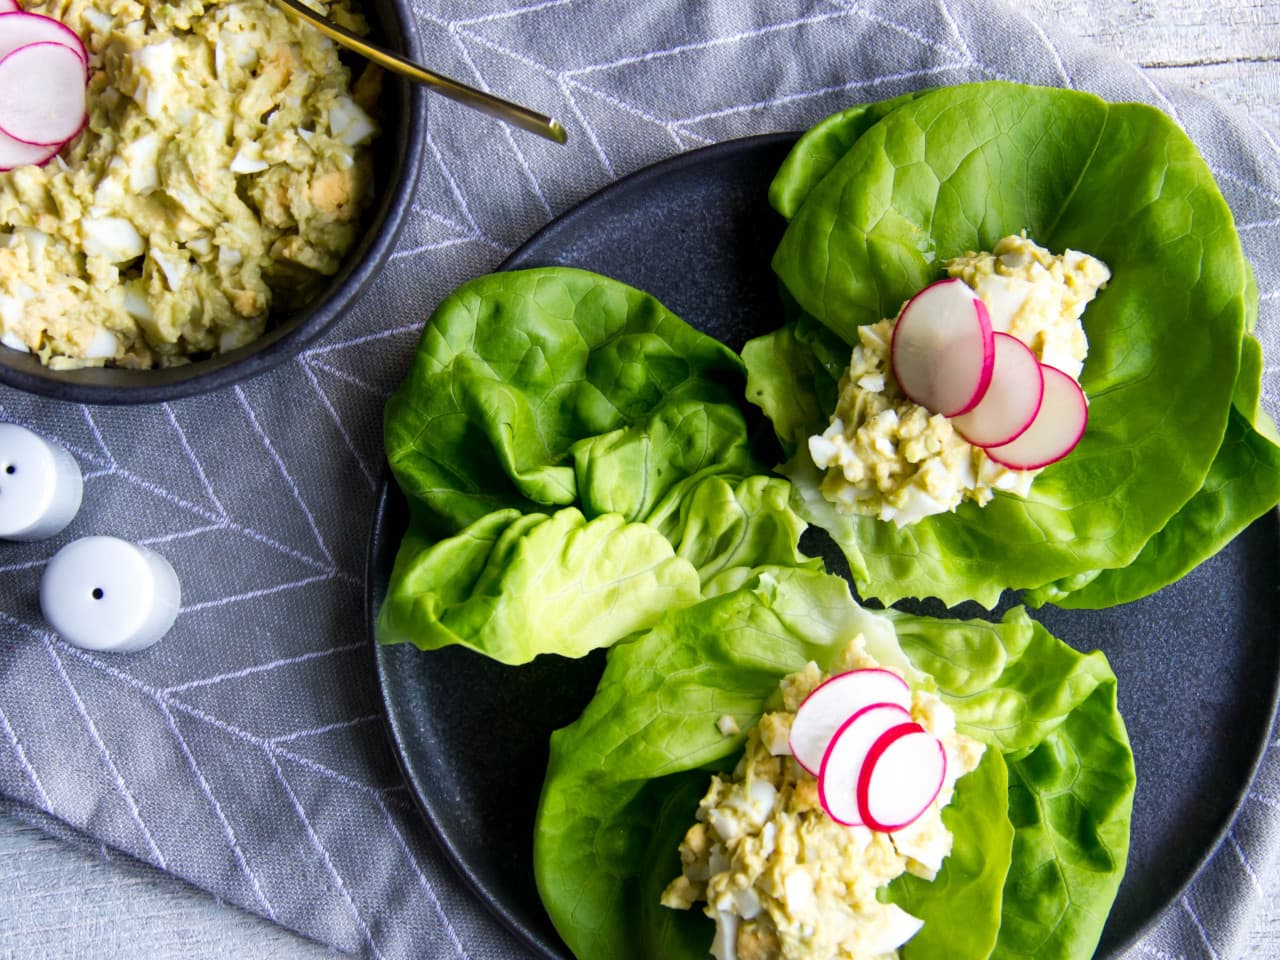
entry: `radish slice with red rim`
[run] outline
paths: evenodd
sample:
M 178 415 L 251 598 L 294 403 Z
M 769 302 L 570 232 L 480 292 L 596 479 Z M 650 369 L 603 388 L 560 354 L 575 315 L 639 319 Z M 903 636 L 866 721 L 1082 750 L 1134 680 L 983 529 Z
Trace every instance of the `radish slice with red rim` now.
M 804 770 L 816 775 L 820 772 L 822 760 L 832 739 L 843 724 L 863 707 L 878 703 L 890 703 L 908 711 L 911 704 L 910 688 L 902 677 L 884 668 L 867 668 L 849 671 L 833 676 L 811 691 L 797 709 L 790 732 L 789 745 L 793 756 Z
M 1078 383 L 1069 375 L 1049 365 L 1043 364 L 1044 392 L 1040 408 L 1030 426 L 1012 442 L 986 448 L 987 455 L 997 463 L 1015 470 L 1038 469 L 1062 459 L 1078 444 L 1086 429 L 1088 417 L 1087 401 Z
M 83 64 L 87 64 L 88 56 L 83 43 L 77 33 L 58 20 L 39 14 L 19 11 L 3 15 L 0 21 L 0 58 L 17 49 L 31 44 L 47 42 L 63 44 L 74 51 Z
M 37 42 L 19 48 L 0 58 L 0 130 L 16 140 L 33 145 L 60 146 L 78 134 L 86 121 L 86 90 L 82 62 L 72 49 L 61 43 Z
M 909 712 L 896 704 L 880 703 L 867 706 L 853 715 L 841 726 L 832 739 L 823 757 L 818 778 L 819 799 L 824 810 L 835 822 L 848 826 L 859 826 L 863 824 L 857 801 L 857 785 L 859 776 L 869 752 L 882 734 L 896 726 L 911 722 Z
M 964 439 L 973 445 L 983 447 L 1006 444 L 1020 436 L 1032 423 L 1041 406 L 1044 392 L 1044 379 L 1039 360 L 1029 347 L 1016 337 L 997 331 L 994 335 L 994 358 L 990 383 L 980 402 L 971 410 L 953 419 L 952 424 Z
M 39 146 L 24 143 L 6 135 L 0 130 L 0 172 L 6 172 L 27 165 L 44 165 L 60 151 L 62 145 Z
M 0 15 L 17 12 L 21 12 L 21 7 L 17 4 L 16 0 L 0 0 Z
M 945 780 L 947 760 L 943 744 L 916 723 L 907 723 L 893 727 L 881 734 L 869 750 L 858 777 L 856 792 L 859 814 L 869 828 L 884 832 L 891 832 L 905 828 L 921 816 L 938 795 Z
M 891 365 L 895 379 L 908 398 L 933 412 L 948 416 L 957 416 L 975 407 L 988 389 L 994 358 L 993 332 L 986 306 L 962 280 L 949 279 L 933 283 L 917 294 L 906 304 L 895 323 L 891 343 Z

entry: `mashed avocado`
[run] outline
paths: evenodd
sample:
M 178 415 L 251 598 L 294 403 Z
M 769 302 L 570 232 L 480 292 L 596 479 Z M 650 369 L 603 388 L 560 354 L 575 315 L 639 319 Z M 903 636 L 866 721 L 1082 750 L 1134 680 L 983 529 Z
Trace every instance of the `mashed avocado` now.
M 913 690 L 912 718 L 942 742 L 947 752 L 947 777 L 937 798 L 921 817 L 904 830 L 888 833 L 836 824 L 821 807 L 817 780 L 791 757 L 787 740 L 796 711 L 809 693 L 828 678 L 812 663 L 781 681 L 782 710 L 766 714 L 748 736 L 746 751 L 731 777 L 715 777 L 680 848 L 683 872 L 663 891 L 662 904 L 685 910 L 705 900 L 704 912 L 717 922 L 711 953 L 719 960 L 867 960 L 894 956 L 898 947 L 918 931 L 922 923 L 895 905 L 878 901 L 876 891 L 905 872 L 932 880 L 951 850 L 952 836 L 942 823 L 941 811 L 951 800 L 956 779 L 978 767 L 984 745 L 956 732 L 954 714 L 939 698 L 925 691 Z M 858 634 L 832 668 L 832 674 L 879 665 L 866 651 L 863 636 Z
M 875 516 L 902 526 L 955 508 L 966 499 L 985 506 L 998 490 L 1026 497 L 1037 471 L 1014 471 L 992 461 L 982 449 L 968 443 L 953 428 L 950 419 L 907 400 L 894 380 L 889 357 L 894 319 L 859 327 L 859 342 L 852 350 L 850 365 L 840 381 L 838 404 L 827 430 L 809 440 L 810 457 L 826 474 L 820 487 L 824 496 L 845 513 Z M 1002 238 L 991 252 L 970 252 L 946 263 L 948 275 L 962 279 L 987 305 L 993 330 L 1009 333 L 1026 343 L 1039 360 L 1079 379 L 1088 347 L 1081 320 L 1085 308 L 1111 276 L 1103 262 L 1074 250 L 1056 256 L 1022 234 Z
M 46 0 L 26 8 L 58 19 L 82 36 L 89 53 L 88 126 L 60 155 L 43 167 L 28 166 L 0 175 L 0 343 L 33 352 L 54 369 L 109 364 L 139 368 L 178 364 L 194 355 L 230 350 L 260 336 L 272 310 L 289 310 L 310 299 L 356 241 L 359 216 L 371 193 L 370 142 L 378 131 L 372 117 L 379 76 L 371 70 L 354 83 L 331 40 L 266 1 L 140 3 L 135 0 Z M 365 33 L 367 25 L 343 0 L 317 6 L 347 28 Z

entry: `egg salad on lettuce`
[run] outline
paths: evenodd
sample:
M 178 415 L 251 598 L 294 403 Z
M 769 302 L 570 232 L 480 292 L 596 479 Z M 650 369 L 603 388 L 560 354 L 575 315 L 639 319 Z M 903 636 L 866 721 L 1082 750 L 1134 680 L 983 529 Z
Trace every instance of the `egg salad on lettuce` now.
M 1116 680 L 1101 652 L 1077 654 L 1016 608 L 1000 623 L 943 620 L 867 610 L 855 603 L 841 578 L 809 569 L 761 569 L 736 589 L 669 613 L 648 630 L 610 649 L 597 691 L 578 721 L 555 733 L 535 826 L 534 865 L 538 889 L 557 930 L 579 960 L 701 960 L 706 956 L 752 958 L 865 956 L 901 934 L 904 916 L 921 922 L 897 953 L 904 960 L 982 960 L 994 956 L 1034 956 L 1048 960 L 1091 957 L 1125 869 L 1134 785 L 1133 758 L 1116 704 Z M 690 824 L 732 800 L 708 779 L 732 780 L 761 718 L 786 708 L 779 682 L 813 664 L 829 674 L 847 663 L 851 643 L 855 659 L 890 666 L 953 713 L 956 733 L 986 747 L 974 771 L 961 776 L 939 819 L 951 838 L 947 854 L 930 838 L 900 838 L 908 853 L 863 829 L 836 826 L 804 811 L 803 787 L 792 787 L 782 818 L 797 816 L 794 845 L 784 826 L 775 826 L 771 853 L 763 827 L 736 870 L 707 856 L 708 882 L 726 885 L 715 901 L 755 923 L 714 922 L 698 910 L 673 909 L 704 891 L 672 881 L 690 863 L 700 884 L 698 830 L 689 843 Z M 888 862 L 866 868 L 867 844 Z M 835 941 L 850 944 L 851 952 L 822 952 Z M 945 737 L 949 720 L 936 713 L 937 732 Z M 757 786 L 754 798 L 763 809 L 766 790 Z
M 112 365 L 139 368 L 185 363 L 193 354 L 229 351 L 261 336 L 271 313 L 296 309 L 314 296 L 357 240 L 360 215 L 372 196 L 372 140 L 378 131 L 373 115 L 379 86 L 376 67 L 355 81 L 331 40 L 267 0 L 140 2 L 136 0 L 42 0 L 26 8 L 60 20 L 82 37 L 89 52 L 88 126 L 61 154 L 43 166 L 25 166 L 0 175 L 0 344 L 33 353 L 53 368 Z M 367 23 L 345 0 L 320 9 L 353 32 L 367 32 Z
M 837 405 L 826 430 L 807 439 L 808 450 L 815 466 L 826 472 L 819 489 L 841 513 L 870 515 L 903 527 L 928 516 L 953 510 L 964 500 L 984 507 L 999 490 L 1025 498 L 1038 471 L 1011 469 L 992 459 L 983 449 L 968 442 L 948 418 L 906 398 L 893 376 L 890 350 L 896 318 L 858 327 L 848 368 L 840 377 Z M 1081 321 L 1085 308 L 1111 276 L 1105 263 L 1072 249 L 1056 256 L 1022 233 L 1001 238 L 990 252 L 968 252 L 945 262 L 947 275 L 963 280 L 986 305 L 992 330 L 1008 333 L 1025 343 L 1040 362 L 1051 365 L 1078 380 L 1089 347 Z
M 748 737 L 744 753 L 730 775 L 712 775 L 710 789 L 698 804 L 697 820 L 680 843 L 681 874 L 665 888 L 660 902 L 673 909 L 689 909 L 700 900 L 717 927 L 710 951 L 720 960 L 869 960 L 893 953 L 919 931 L 923 923 L 896 904 L 879 900 L 877 894 L 893 880 L 907 873 L 932 881 L 951 850 L 953 839 L 941 816 L 952 798 L 957 778 L 978 768 L 985 745 L 956 731 L 953 711 L 935 694 L 919 688 L 911 692 L 911 718 L 942 744 L 947 758 L 941 791 L 916 821 L 892 833 L 839 823 L 826 813 L 820 799 L 817 775 L 803 768 L 792 754 L 788 735 L 805 698 L 832 676 L 855 670 L 884 669 L 866 650 L 865 637 L 857 633 L 824 673 L 813 661 L 779 681 L 780 709 L 765 713 Z
M 836 113 L 800 138 L 771 185 L 770 202 L 789 222 L 772 260 L 789 307 L 785 325 L 745 346 L 749 398 L 768 414 L 789 458 L 784 468 L 804 518 L 828 531 L 844 553 L 860 595 L 890 603 L 904 597 L 936 597 L 949 605 L 972 599 L 992 608 L 1005 589 L 1021 590 L 1027 602 L 1094 608 L 1138 599 L 1181 577 L 1280 501 L 1280 445 L 1258 402 L 1261 350 L 1251 333 L 1258 293 L 1227 206 L 1196 147 L 1172 120 L 1146 104 L 1109 104 L 1091 94 L 993 81 L 935 89 Z M 1026 495 L 997 490 L 985 507 L 969 501 L 903 528 L 874 516 L 844 514 L 821 494 L 824 475 L 807 454 L 808 439 L 826 429 L 861 328 L 878 323 L 970 251 L 993 251 L 1002 238 L 1023 232 L 1047 249 L 1086 251 L 1107 265 L 1113 276 L 1082 317 L 1089 355 L 1079 382 L 1089 400 L 1087 429 L 1072 453 L 1042 470 Z

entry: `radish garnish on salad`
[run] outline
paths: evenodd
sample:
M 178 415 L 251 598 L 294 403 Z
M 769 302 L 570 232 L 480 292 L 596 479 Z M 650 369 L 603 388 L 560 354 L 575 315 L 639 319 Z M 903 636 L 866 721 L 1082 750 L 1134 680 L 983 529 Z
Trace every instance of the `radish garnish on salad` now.
M 80 133 L 87 119 L 87 53 L 79 35 L 54 18 L 17 9 L 0 3 L 0 172 L 47 162 Z
M 881 902 L 876 893 L 904 872 L 932 881 L 952 848 L 952 836 L 940 818 L 959 777 L 977 768 L 985 747 L 955 730 L 955 715 L 935 694 L 911 688 L 901 676 L 870 658 L 860 633 L 845 649 L 829 677 L 814 663 L 780 681 L 782 709 L 766 714 L 748 736 L 745 754 L 730 777 L 715 776 L 680 847 L 682 873 L 663 891 L 663 905 L 687 910 L 700 901 L 717 926 L 711 952 L 719 960 L 861 960 L 889 955 L 918 932 L 924 923 L 896 904 Z M 820 750 L 823 757 L 816 777 L 793 749 Z
M 822 494 L 845 513 L 876 516 L 901 526 L 948 511 L 968 499 L 985 506 L 999 490 L 1026 497 L 1037 470 L 1069 454 L 1084 433 L 1088 407 L 1078 381 L 1088 347 L 1081 320 L 1085 307 L 1111 277 L 1106 264 L 1077 250 L 1055 255 L 1021 233 L 1002 238 L 991 252 L 969 253 L 946 262 L 949 277 L 924 288 L 903 306 L 896 318 L 861 327 L 828 429 L 808 441 L 811 458 L 825 472 Z

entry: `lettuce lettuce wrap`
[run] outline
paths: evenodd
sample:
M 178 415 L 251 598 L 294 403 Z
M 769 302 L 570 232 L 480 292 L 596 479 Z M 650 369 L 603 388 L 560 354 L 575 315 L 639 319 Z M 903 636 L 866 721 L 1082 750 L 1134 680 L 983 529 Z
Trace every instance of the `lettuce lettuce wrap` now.
M 928 91 L 839 113 L 803 136 L 771 185 L 771 203 L 790 221 L 773 261 L 792 309 L 785 327 L 747 345 L 748 395 L 767 412 L 791 459 L 781 471 L 795 483 L 799 509 L 808 520 L 826 528 L 844 551 L 860 593 L 890 603 L 904 597 L 937 596 L 949 605 L 971 598 L 991 608 L 1005 588 L 1022 589 L 1028 602 L 1092 608 L 1137 599 L 1184 575 L 1280 500 L 1280 448 L 1259 404 L 1260 349 L 1249 332 L 1257 307 L 1256 289 L 1225 201 L 1193 144 L 1165 114 L 1140 104 L 1112 104 L 1076 91 L 987 82 Z M 984 508 L 969 504 L 905 527 L 836 511 L 817 489 L 822 476 L 807 458 L 806 439 L 826 427 L 857 327 L 892 316 L 909 296 L 942 275 L 942 262 L 1022 230 L 1057 252 L 1071 247 L 1101 258 L 1111 267 L 1112 281 L 1083 315 L 1090 350 L 1081 381 L 1090 402 L 1088 429 L 1076 450 L 1038 475 L 1028 498 L 1000 494 Z
M 721 343 L 693 329 L 649 295 L 603 276 L 567 267 L 489 274 L 462 285 L 439 305 L 424 330 L 412 367 L 385 409 L 385 445 L 393 476 L 408 500 L 410 517 L 376 626 L 380 643 L 410 642 L 425 650 L 460 644 L 507 663 L 523 663 L 544 652 L 576 657 L 648 627 L 668 611 L 737 585 L 759 564 L 812 565 L 796 547 L 805 525 L 791 507 L 789 483 L 768 473 L 752 452 L 743 411 L 744 375 L 740 358 Z
M 926 924 L 900 951 L 904 960 L 1033 957 L 1056 960 L 1091 957 L 1125 868 L 1134 784 L 1133 758 L 1116 704 L 1116 680 L 1100 652 L 1082 655 L 1067 647 L 1017 609 L 1000 622 L 954 621 L 867 611 L 854 602 L 844 580 L 814 570 L 761 569 L 737 589 L 671 613 L 649 630 L 611 650 L 597 692 L 579 720 L 554 734 L 535 828 L 534 865 L 539 891 L 556 927 L 579 960 L 700 960 L 708 955 L 714 924 L 699 912 L 670 910 L 658 905 L 664 886 L 681 871 L 677 848 L 713 772 L 731 769 L 748 733 L 777 692 L 779 679 L 813 661 L 824 666 L 855 634 L 863 634 L 869 652 L 935 692 L 956 712 L 958 730 L 988 745 L 981 767 L 957 784 L 956 800 L 943 814 L 955 846 L 933 882 L 907 876 L 889 885 L 887 896 Z M 732 717 L 741 733 L 723 734 L 723 717 Z

